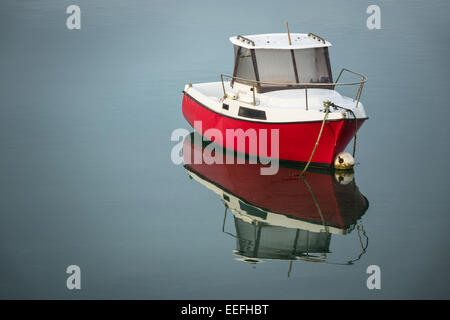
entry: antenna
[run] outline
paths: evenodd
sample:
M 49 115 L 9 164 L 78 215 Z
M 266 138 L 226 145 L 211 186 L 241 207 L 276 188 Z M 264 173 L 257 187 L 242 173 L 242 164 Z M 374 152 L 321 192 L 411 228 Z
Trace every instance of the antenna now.
M 291 40 L 290 33 L 289 29 L 288 22 L 286 22 L 286 26 L 287 32 L 288 37 L 289 45 L 292 45 Z

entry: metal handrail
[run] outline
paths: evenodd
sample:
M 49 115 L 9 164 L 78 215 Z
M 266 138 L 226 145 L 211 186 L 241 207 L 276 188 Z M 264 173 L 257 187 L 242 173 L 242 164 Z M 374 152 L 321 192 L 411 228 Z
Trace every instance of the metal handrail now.
M 320 83 L 295 83 L 259 81 L 250 79 L 246 79 L 238 77 L 222 74 L 220 75 L 224 94 L 225 98 L 227 95 L 224 83 L 224 77 L 233 81 L 233 82 L 237 80 L 243 82 L 250 83 L 253 89 L 253 105 L 256 105 L 255 88 L 264 85 L 293 86 L 292 87 L 300 86 L 305 88 L 305 102 L 306 110 L 308 110 L 308 86 L 311 89 L 315 87 L 332 86 L 346 86 L 359 85 L 356 95 L 354 99 L 352 99 L 356 101 L 356 107 L 358 107 L 359 102 L 362 92 L 364 85 L 367 81 L 367 78 L 363 75 L 345 68 L 342 68 L 335 82 L 331 83 L 326 82 Z M 361 78 L 361 80 L 357 82 L 338 82 L 344 72 L 348 72 L 353 74 Z
M 243 42 L 248 42 L 246 43 L 253 45 L 251 46 L 255 46 L 255 45 L 254 41 L 243 36 L 239 35 L 236 37 L 239 41 L 240 40 Z
M 311 37 L 316 40 L 317 39 L 319 41 L 323 42 L 325 45 L 326 41 L 323 38 L 317 35 L 312 33 L 308 33 L 308 37 Z

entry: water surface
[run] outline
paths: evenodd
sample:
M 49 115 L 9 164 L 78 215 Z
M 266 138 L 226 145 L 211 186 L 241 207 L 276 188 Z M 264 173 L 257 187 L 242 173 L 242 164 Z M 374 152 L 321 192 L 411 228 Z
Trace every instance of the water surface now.
M 274 1 L 190 1 L 76 1 L 82 11 L 82 30 L 67 31 L 65 9 L 75 1 L 8 1 L 0 3 L 0 196 L 0 298 L 77 298 L 200 299 L 423 298 L 449 298 L 449 165 L 449 64 L 447 56 L 450 48 L 448 15 L 450 7 L 447 1 L 377 1 L 381 8 L 382 30 L 367 30 L 365 10 L 373 1 L 287 1 L 282 4 Z M 171 163 L 171 133 L 175 128 L 189 128 L 181 113 L 182 88 L 188 82 L 218 81 L 220 73 L 232 73 L 233 49 L 227 37 L 238 34 L 283 32 L 286 19 L 292 32 L 314 32 L 334 44 L 330 51 L 333 74 L 346 67 L 364 74 L 370 79 L 361 97 L 370 118 L 359 131 L 354 183 L 370 205 L 354 224 L 363 226 L 370 243 L 360 259 L 349 265 L 324 264 L 299 260 L 292 263 L 284 256 L 254 264 L 236 259 L 239 241 L 223 231 L 224 206 L 220 197 L 199 182 L 189 179 L 185 167 Z M 362 251 L 356 226 L 350 234 L 331 234 L 326 261 L 350 261 Z M 79 265 L 82 271 L 82 290 L 67 291 L 65 269 L 70 264 Z M 366 268 L 370 265 L 379 265 L 382 273 L 382 290 L 368 290 Z M 237 233 L 232 212 L 228 212 L 226 232 Z M 270 234 L 268 240 L 282 239 Z

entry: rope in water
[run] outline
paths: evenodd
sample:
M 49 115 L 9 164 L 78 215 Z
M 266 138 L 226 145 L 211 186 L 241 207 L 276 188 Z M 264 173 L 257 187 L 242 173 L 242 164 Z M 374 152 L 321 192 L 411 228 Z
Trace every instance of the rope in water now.
M 313 191 L 306 178 L 302 176 L 302 179 L 306 186 L 313 200 L 314 204 L 316 207 L 319 215 L 322 222 L 322 224 L 326 233 L 330 233 L 329 230 L 329 228 L 326 223 L 319 204 L 317 199 Z

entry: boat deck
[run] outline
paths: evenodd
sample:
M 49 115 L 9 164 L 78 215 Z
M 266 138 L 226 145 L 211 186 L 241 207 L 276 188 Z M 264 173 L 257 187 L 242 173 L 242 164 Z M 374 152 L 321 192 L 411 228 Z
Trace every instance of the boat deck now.
M 191 95 L 195 98 L 202 96 L 212 102 L 224 102 L 227 100 L 232 100 L 242 104 L 253 104 L 255 101 L 255 108 L 272 109 L 291 109 L 317 111 L 324 111 L 323 101 L 330 101 L 337 105 L 351 110 L 356 113 L 360 113 L 359 110 L 363 110 L 363 106 L 360 101 L 357 108 L 355 99 L 343 96 L 335 90 L 319 88 L 308 88 L 307 93 L 305 89 L 293 89 L 272 91 L 263 93 L 255 93 L 255 100 L 253 100 L 253 93 L 249 89 L 250 87 L 237 84 L 232 88 L 229 81 L 224 81 L 222 87 L 222 81 L 214 82 L 194 84 L 189 90 Z M 343 109 L 337 109 L 331 108 L 330 113 L 342 113 Z M 224 100 L 224 88 L 227 96 Z

